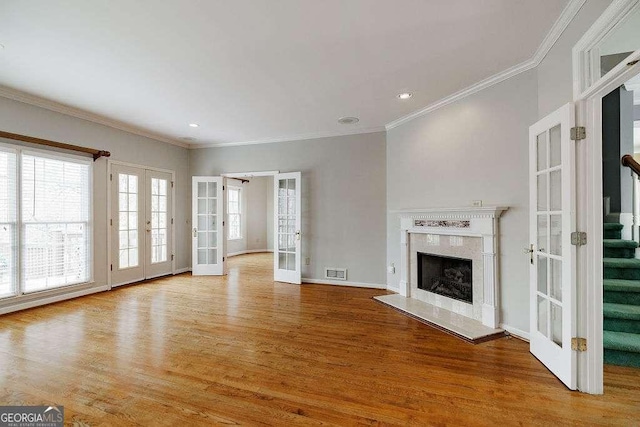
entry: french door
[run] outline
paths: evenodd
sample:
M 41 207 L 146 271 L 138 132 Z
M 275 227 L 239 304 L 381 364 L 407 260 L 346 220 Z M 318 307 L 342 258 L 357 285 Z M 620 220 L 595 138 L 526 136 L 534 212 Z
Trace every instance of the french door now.
M 111 279 L 112 287 L 172 273 L 172 253 L 173 225 L 172 198 L 172 177 L 170 173 L 111 163 L 111 226 Z
M 571 234 L 576 228 L 575 196 L 575 146 L 570 134 L 575 122 L 574 104 L 568 104 L 530 127 L 529 137 L 530 159 L 530 248 L 526 248 L 530 254 L 530 351 L 537 358 L 570 389 L 576 389 L 577 375 L 576 354 L 570 342 L 576 335 L 576 284 L 575 280 L 576 258 L 576 247 L 572 245 Z
M 192 223 L 193 227 L 192 242 L 192 275 L 225 275 L 226 260 L 225 247 L 226 239 L 225 232 L 226 194 L 225 181 L 224 177 L 194 176 L 192 180 Z
M 296 172 L 276 174 L 274 178 L 274 215 L 276 235 L 274 241 L 274 281 L 301 284 L 301 172 Z

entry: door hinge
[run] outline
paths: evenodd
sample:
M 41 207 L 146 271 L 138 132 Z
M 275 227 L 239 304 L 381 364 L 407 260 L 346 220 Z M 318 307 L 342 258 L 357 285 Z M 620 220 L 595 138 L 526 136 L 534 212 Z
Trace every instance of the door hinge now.
M 110 181 L 113 181 L 113 174 L 110 174 Z
M 582 352 L 587 351 L 587 339 L 585 338 L 581 338 L 575 337 L 571 339 L 571 349 L 575 351 L 579 351 Z
M 171 261 L 175 260 L 174 259 L 174 254 L 172 254 L 171 257 Z
M 225 261 L 225 257 L 223 257 L 223 263 Z
M 174 220 L 175 219 L 171 218 L 171 224 L 174 224 Z
M 577 141 L 578 140 L 582 140 L 586 138 L 586 128 L 584 127 L 578 126 L 580 127 L 575 127 L 571 128 L 570 132 L 570 136 L 571 140 Z
M 113 271 L 113 264 L 110 264 L 110 271 Z
M 112 227 L 113 223 L 113 221 L 111 218 L 110 220 L 110 224 Z
M 585 232 L 572 232 L 571 235 L 571 244 L 575 246 L 582 246 L 587 244 L 587 233 Z
M 174 181 L 171 181 L 171 186 L 173 189 L 174 185 Z

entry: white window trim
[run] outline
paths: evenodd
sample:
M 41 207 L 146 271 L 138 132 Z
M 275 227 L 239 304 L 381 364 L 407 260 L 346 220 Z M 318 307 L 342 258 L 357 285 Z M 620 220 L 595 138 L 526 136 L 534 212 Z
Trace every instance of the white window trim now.
M 244 206 L 243 199 L 244 192 L 242 187 L 236 186 L 228 186 L 228 191 L 238 191 L 239 214 L 233 214 L 229 213 L 228 203 L 229 197 L 227 197 L 227 219 L 229 226 L 229 231 L 231 226 L 230 215 L 239 215 L 239 237 L 228 237 L 227 240 L 232 241 L 238 241 L 244 239 L 244 233 L 245 229 L 243 221 L 244 219 L 244 214 L 243 210 Z
M 86 292 L 82 289 L 95 284 L 94 253 L 95 229 L 94 224 L 95 219 L 93 191 L 93 177 L 94 171 L 92 159 L 84 156 L 35 148 L 25 145 L 11 144 L 0 142 L 0 147 L 5 151 L 15 152 L 17 164 L 16 175 L 16 197 L 17 207 L 16 226 L 19 230 L 24 226 L 21 215 L 22 183 L 22 155 L 34 155 L 51 159 L 65 161 L 72 161 L 85 164 L 89 167 L 88 178 L 88 188 L 89 214 L 87 222 L 88 233 L 87 250 L 89 255 L 88 272 L 88 281 L 65 285 L 53 288 L 25 292 L 21 287 L 22 275 L 21 242 L 18 240 L 18 270 L 16 274 L 18 289 L 16 295 L 0 298 L 0 314 L 16 311 L 11 306 L 19 304 L 18 310 L 24 309 L 63 300 L 63 295 L 75 293 L 88 294 L 94 291 Z M 51 300 L 40 303 L 33 298 L 47 298 Z M 18 238 L 22 237 L 19 233 Z

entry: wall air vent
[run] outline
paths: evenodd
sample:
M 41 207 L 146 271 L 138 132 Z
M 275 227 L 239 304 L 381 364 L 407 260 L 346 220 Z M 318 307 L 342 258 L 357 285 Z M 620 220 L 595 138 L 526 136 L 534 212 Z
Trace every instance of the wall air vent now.
M 346 281 L 347 279 L 347 269 L 345 268 L 325 267 L 324 272 L 325 270 L 325 276 L 324 274 L 325 279 L 336 280 L 341 280 Z

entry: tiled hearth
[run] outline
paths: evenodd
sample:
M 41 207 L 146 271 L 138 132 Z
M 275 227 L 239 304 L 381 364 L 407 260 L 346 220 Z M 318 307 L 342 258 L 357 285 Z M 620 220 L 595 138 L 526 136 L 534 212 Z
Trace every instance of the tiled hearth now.
M 429 209 L 398 211 L 401 223 L 401 232 L 399 238 L 401 243 L 400 282 L 399 295 L 375 297 L 380 301 L 420 319 L 438 326 L 472 341 L 484 337 L 501 332 L 498 326 L 500 321 L 499 302 L 499 281 L 498 256 L 499 218 L 507 207 L 466 207 L 450 209 Z M 472 262 L 472 304 L 418 288 L 417 266 L 418 252 L 468 260 Z

